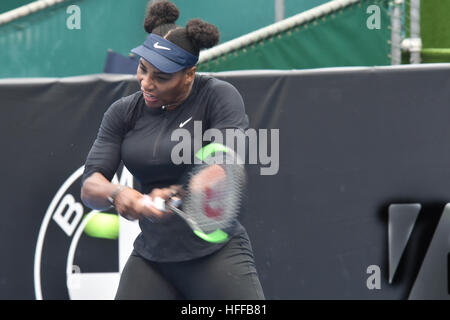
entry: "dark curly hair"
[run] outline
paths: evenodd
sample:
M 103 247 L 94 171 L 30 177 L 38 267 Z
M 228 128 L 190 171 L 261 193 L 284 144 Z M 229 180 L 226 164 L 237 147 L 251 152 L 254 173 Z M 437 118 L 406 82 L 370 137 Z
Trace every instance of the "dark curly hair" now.
M 220 35 L 217 27 L 199 18 L 189 20 L 184 28 L 176 25 L 175 22 L 179 16 L 179 10 L 171 1 L 158 1 L 148 5 L 144 22 L 144 29 L 149 33 L 153 33 L 164 37 L 168 40 L 194 55 L 199 56 L 200 50 L 212 47 L 218 43 Z

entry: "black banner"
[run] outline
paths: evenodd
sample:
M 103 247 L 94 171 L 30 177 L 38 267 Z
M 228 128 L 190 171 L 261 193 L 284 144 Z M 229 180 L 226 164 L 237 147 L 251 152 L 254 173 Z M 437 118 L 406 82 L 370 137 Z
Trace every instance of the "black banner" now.
M 263 288 L 268 299 L 448 299 L 449 210 L 445 207 L 450 198 L 450 151 L 449 64 L 399 67 L 365 68 L 346 68 L 300 71 L 261 71 L 220 73 L 214 75 L 234 84 L 243 95 L 252 128 L 258 129 L 260 142 L 267 135 L 269 154 L 259 147 L 257 163 L 248 165 L 249 191 L 246 214 L 242 220 L 250 235 Z M 83 299 L 82 295 L 68 289 L 74 280 L 79 287 L 86 282 L 107 283 L 108 277 L 116 277 L 120 267 L 118 256 L 119 240 L 93 238 L 81 232 L 82 217 L 91 211 L 80 202 L 80 171 L 96 135 L 103 113 L 117 99 L 140 89 L 134 76 L 100 75 L 59 79 L 0 79 L 2 168 L 1 192 L 3 207 L 0 226 L 2 262 L 0 266 L 0 299 Z M 72 273 L 83 273 L 84 279 L 68 277 Z M 262 169 L 270 167 L 273 174 L 262 174 Z

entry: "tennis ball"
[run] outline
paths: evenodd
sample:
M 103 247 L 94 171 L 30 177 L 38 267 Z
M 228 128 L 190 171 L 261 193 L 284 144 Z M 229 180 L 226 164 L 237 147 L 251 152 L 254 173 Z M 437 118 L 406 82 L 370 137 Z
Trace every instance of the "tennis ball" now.
M 119 235 L 119 215 L 113 214 L 98 212 L 89 220 L 84 229 L 84 232 L 91 237 L 107 239 L 117 239 Z

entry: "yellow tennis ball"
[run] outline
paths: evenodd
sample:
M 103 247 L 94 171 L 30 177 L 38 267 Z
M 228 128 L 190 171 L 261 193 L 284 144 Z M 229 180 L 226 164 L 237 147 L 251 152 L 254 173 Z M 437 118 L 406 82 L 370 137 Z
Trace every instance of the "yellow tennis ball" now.
M 88 235 L 92 237 L 107 239 L 117 239 L 119 235 L 119 215 L 113 214 L 98 212 L 89 220 L 84 229 L 84 232 Z

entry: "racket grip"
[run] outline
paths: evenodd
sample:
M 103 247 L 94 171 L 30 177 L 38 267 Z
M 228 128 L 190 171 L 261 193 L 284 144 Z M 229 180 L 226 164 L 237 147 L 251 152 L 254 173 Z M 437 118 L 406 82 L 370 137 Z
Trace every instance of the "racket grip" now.
M 155 197 L 155 199 L 153 199 L 149 196 L 148 195 L 144 195 L 141 201 L 146 207 L 152 206 L 161 211 L 166 211 L 165 204 L 165 200 L 159 197 Z
M 165 204 L 165 200 L 159 197 L 155 197 L 155 199 L 153 201 L 153 206 L 157 209 L 161 211 L 166 211 Z

